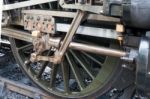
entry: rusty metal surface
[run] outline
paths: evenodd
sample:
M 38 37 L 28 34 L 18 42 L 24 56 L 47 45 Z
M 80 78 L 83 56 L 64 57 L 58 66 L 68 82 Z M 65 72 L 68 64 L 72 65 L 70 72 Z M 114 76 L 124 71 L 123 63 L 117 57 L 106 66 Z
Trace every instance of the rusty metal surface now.
M 31 31 L 35 30 L 39 30 L 39 31 L 47 33 L 53 34 L 57 33 L 55 31 L 56 29 L 55 28 L 56 24 L 55 26 L 55 20 L 52 16 L 48 16 L 38 15 L 39 16 L 32 14 L 25 14 L 23 20 L 24 18 L 24 29 L 27 30 Z

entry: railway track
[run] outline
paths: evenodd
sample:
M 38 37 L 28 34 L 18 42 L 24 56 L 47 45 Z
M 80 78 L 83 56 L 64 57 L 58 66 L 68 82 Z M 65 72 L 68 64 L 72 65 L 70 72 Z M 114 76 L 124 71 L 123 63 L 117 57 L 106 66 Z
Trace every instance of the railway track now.
M 1 86 L 0 90 L 1 88 L 0 94 L 1 98 L 4 99 L 3 96 L 4 98 L 4 94 L 6 89 L 19 94 L 29 97 L 35 99 L 53 99 L 53 98 L 40 90 L 34 87 L 23 84 L 18 82 L 6 79 L 7 78 L 0 77 L 0 88 Z

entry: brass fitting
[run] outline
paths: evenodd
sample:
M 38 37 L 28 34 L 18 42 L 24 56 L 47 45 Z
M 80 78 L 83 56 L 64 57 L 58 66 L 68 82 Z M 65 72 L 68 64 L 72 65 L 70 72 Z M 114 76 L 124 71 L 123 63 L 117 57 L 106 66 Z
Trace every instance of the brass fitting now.
M 121 33 L 125 32 L 125 28 L 124 25 L 120 24 L 117 24 L 116 27 L 116 32 L 118 32 L 118 35 L 117 40 L 118 40 L 120 45 L 122 45 L 123 41 L 123 34 Z
M 32 31 L 32 37 L 39 38 L 43 35 L 42 34 L 40 31 Z
M 120 45 L 122 45 L 123 41 L 123 36 L 118 36 L 117 38 L 119 42 Z
M 117 24 L 116 27 L 116 32 L 122 33 L 125 32 L 125 28 L 124 25 L 121 24 Z

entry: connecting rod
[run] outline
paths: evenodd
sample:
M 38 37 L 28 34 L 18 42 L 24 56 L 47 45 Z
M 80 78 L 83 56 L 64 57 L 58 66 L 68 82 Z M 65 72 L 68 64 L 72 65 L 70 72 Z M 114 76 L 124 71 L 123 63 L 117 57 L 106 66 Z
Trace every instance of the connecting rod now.
M 100 46 L 86 44 L 74 42 L 71 42 L 68 47 L 71 49 L 83 51 L 87 52 L 92 53 L 103 55 L 117 57 L 124 57 L 128 55 L 128 53 L 120 50 L 108 48 Z M 59 43 L 62 44 L 62 41 L 61 43 L 59 42 L 60 40 L 59 39 L 51 38 L 50 38 L 49 42 L 51 42 L 52 46 L 58 47 L 56 46 L 60 44 Z

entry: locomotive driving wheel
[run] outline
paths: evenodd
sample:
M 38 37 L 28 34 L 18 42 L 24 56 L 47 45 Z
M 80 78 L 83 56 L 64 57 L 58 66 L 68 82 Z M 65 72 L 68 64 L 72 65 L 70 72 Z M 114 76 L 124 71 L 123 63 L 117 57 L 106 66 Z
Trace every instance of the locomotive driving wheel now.
M 39 87 L 46 92 L 51 95 L 55 98 L 83 98 L 90 99 L 95 98 L 103 94 L 110 89 L 113 82 L 116 76 L 114 75 L 118 74 L 119 67 L 119 62 L 120 62 L 119 58 L 118 58 L 107 56 L 98 55 L 90 53 L 77 50 L 68 49 L 61 63 L 56 65 L 52 63 L 48 62 L 41 61 L 33 63 L 27 61 L 30 59 L 30 55 L 33 51 L 33 45 L 30 43 L 23 41 L 10 38 L 11 46 L 14 55 L 16 59 L 16 60 L 21 67 L 25 74 L 28 75 L 31 80 Z M 101 44 L 96 40 L 94 40 L 94 44 L 96 44 L 107 47 L 114 48 L 118 48 L 118 45 L 114 44 L 108 44 L 110 43 L 105 44 Z M 52 48 L 48 51 L 46 51 L 41 54 L 45 55 L 49 56 L 54 54 L 54 48 Z

